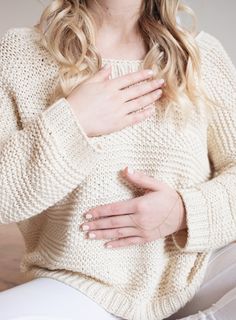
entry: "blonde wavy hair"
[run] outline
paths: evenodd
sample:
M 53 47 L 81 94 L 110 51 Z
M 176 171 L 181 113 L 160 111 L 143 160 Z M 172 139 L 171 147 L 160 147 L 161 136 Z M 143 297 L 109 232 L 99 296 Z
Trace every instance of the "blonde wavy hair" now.
M 202 101 L 207 107 L 213 104 L 204 90 L 201 77 L 201 65 L 199 48 L 196 43 L 196 18 L 192 9 L 178 0 L 143 0 L 140 10 L 138 24 L 141 35 L 149 49 L 141 65 L 142 69 L 150 68 L 154 70 L 154 78 L 164 78 L 166 82 L 161 99 L 157 102 L 159 106 L 165 106 L 167 116 L 174 110 L 182 110 L 183 120 L 187 120 L 192 105 L 197 106 L 202 105 Z M 34 27 L 39 34 L 41 45 L 47 49 L 59 66 L 59 77 L 51 98 L 51 103 L 62 97 L 67 97 L 74 88 L 96 73 L 102 67 L 102 58 L 95 45 L 95 21 L 86 0 L 54 0 L 44 10 L 39 21 Z M 184 11 L 191 15 L 194 21 L 193 30 L 188 30 L 180 26 L 177 21 L 178 11 Z M 94 0 L 99 12 L 98 16 L 102 17 L 104 11 L 98 2 Z

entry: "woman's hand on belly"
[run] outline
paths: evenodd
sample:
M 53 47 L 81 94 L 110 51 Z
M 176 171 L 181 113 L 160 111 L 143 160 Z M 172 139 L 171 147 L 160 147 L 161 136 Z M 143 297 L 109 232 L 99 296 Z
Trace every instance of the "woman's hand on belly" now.
M 145 194 L 135 198 L 99 206 L 90 210 L 84 214 L 85 218 L 92 219 L 80 226 L 83 231 L 88 231 L 86 234 L 88 239 L 117 239 L 107 242 L 104 246 L 113 248 L 136 244 L 140 244 L 159 239 L 186 228 L 186 214 L 184 204 L 178 192 L 163 181 L 159 181 L 152 177 L 148 176 L 144 172 L 136 171 L 130 174 L 127 169 L 123 172 L 124 177 L 137 186 L 141 187 L 146 189 Z

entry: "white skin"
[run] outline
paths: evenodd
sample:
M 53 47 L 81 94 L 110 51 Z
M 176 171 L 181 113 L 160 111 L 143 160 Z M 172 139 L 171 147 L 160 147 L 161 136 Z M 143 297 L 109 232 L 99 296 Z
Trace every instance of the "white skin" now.
M 126 200 L 95 207 L 84 213 L 84 218 L 88 220 L 81 225 L 81 230 L 89 230 L 85 235 L 86 239 L 110 239 L 104 246 L 115 248 L 144 243 L 159 239 L 178 231 L 186 229 L 186 214 L 184 204 L 178 192 L 166 183 L 149 176 L 139 170 L 129 174 L 127 165 L 121 172 L 123 178 L 137 186 L 145 188 L 145 193 L 141 196 Z M 89 137 L 107 134 L 117 131 L 141 121 L 152 115 L 155 109 L 154 103 L 161 95 L 160 88 L 162 84 L 155 80 L 147 81 L 150 77 L 145 70 L 132 73 L 113 79 L 109 79 L 110 69 L 102 69 L 82 84 L 73 90 L 67 99 L 84 130 Z M 143 59 L 146 53 L 146 48 L 137 30 L 137 13 L 142 0 L 98 0 L 105 10 L 105 15 L 100 25 L 96 17 L 96 9 L 92 0 L 87 3 L 97 22 L 96 37 L 96 45 L 103 57 L 122 59 Z M 128 87 L 143 80 L 139 86 Z M 112 56 L 115 51 L 117 56 Z
M 139 60 L 143 59 L 148 51 L 138 29 L 137 22 L 139 15 L 139 10 L 142 0 L 124 0 L 116 1 L 112 0 L 108 1 L 100 0 L 96 0 L 104 9 L 105 14 L 100 25 L 98 20 L 97 22 L 98 26 L 96 29 L 96 46 L 103 57 L 134 60 Z M 89 0 L 87 3 L 96 21 L 96 6 L 94 0 Z

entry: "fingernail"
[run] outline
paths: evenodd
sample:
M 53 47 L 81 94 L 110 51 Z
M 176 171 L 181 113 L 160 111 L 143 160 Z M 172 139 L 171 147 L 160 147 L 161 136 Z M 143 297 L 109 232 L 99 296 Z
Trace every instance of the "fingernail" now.
M 90 239 L 92 239 L 96 238 L 96 234 L 92 233 L 88 233 L 90 234 L 88 235 Z
M 164 79 L 160 79 L 159 82 L 161 84 L 162 84 L 166 81 Z
M 151 69 L 148 69 L 147 72 L 148 75 L 153 75 L 154 73 L 155 72 Z
M 134 169 L 130 167 L 128 167 L 127 170 L 129 174 L 133 174 L 134 173 Z
M 159 90 L 156 90 L 156 93 L 158 97 L 162 94 L 162 90 L 161 89 L 157 89 Z
M 87 231 L 85 230 L 89 230 L 89 226 L 87 225 L 83 225 L 82 228 L 82 230 Z
M 104 246 L 107 248 L 112 248 L 112 245 L 109 244 L 109 245 Z
M 92 214 L 87 214 L 84 216 L 88 219 L 91 219 L 92 218 Z

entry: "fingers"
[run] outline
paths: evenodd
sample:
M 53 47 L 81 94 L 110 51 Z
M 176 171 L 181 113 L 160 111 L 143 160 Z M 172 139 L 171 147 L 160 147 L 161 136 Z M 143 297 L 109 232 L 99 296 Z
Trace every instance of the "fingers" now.
M 87 80 L 87 83 L 92 82 L 101 82 L 108 79 L 110 75 L 111 71 L 111 65 L 106 65 L 102 67 L 97 73 Z
M 128 114 L 139 110 L 141 112 L 146 111 L 144 110 L 140 110 L 140 109 L 144 108 L 152 104 L 161 97 L 162 93 L 162 89 L 158 89 L 151 92 L 131 101 L 127 102 L 124 107 L 125 108 L 125 112 Z M 134 117 L 136 116 L 132 114 L 131 114 L 127 116 Z
M 128 214 L 128 213 L 135 212 L 136 210 L 137 199 L 135 198 L 131 198 L 133 199 L 124 200 L 99 206 L 92 209 L 85 213 L 84 212 L 84 216 L 87 220 L 91 218 L 96 219 L 108 216 Z
M 138 71 L 129 73 L 125 75 L 121 76 L 115 78 L 110 80 L 112 85 L 117 89 L 122 89 L 139 82 L 149 78 L 153 75 L 152 70 L 146 69 L 144 70 Z
M 146 83 L 139 84 L 139 85 L 127 88 L 121 91 L 122 95 L 123 98 L 125 102 L 139 97 L 158 89 L 158 88 L 162 88 L 161 87 L 164 82 L 164 79 L 155 79 L 155 80 L 144 82 Z
M 87 231 L 101 229 L 106 229 L 122 227 L 136 227 L 136 226 L 131 218 L 130 220 L 130 215 L 129 214 L 125 215 L 113 216 L 100 219 L 93 220 L 85 223 L 81 225 L 81 230 L 83 231 Z
M 140 111 L 131 113 L 125 116 L 123 123 L 123 128 L 128 127 L 126 126 L 131 126 L 144 120 L 152 115 L 156 112 L 155 109 L 156 107 L 153 105 L 151 105 L 147 107 Z
M 126 178 L 131 181 L 131 182 L 137 186 L 155 191 L 161 190 L 162 184 L 161 185 L 157 179 L 155 178 L 146 174 L 146 173 L 139 170 L 140 171 L 135 171 L 131 174 L 128 173 L 127 166 L 124 172 L 126 174 Z
M 86 233 L 86 237 L 90 239 L 107 239 L 120 238 L 132 236 L 141 236 L 140 232 L 137 228 L 131 227 L 124 227 L 122 228 L 118 228 L 102 230 L 94 230 L 90 232 Z

